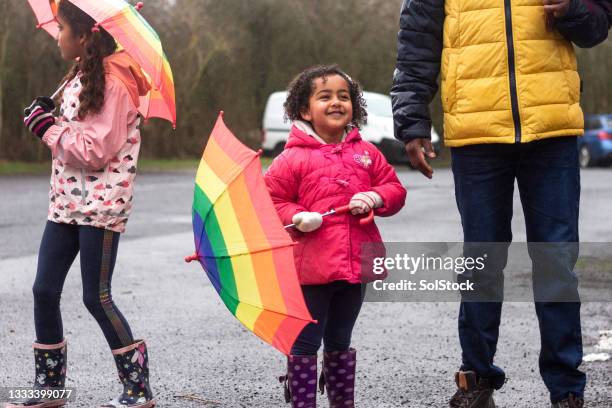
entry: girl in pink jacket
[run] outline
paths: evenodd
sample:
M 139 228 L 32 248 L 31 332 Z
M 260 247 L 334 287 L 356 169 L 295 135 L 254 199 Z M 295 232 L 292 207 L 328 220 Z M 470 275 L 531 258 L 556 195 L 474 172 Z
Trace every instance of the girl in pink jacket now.
M 294 407 L 316 407 L 317 353 L 323 340 L 324 346 L 323 370 L 320 381 L 322 392 L 324 384 L 327 390 L 330 407 L 354 407 L 354 395 L 356 351 L 350 347 L 351 334 L 363 301 L 366 282 L 370 280 L 361 270 L 361 256 L 362 244 L 383 242 L 375 223 L 360 225 L 359 218 L 373 210 L 377 216 L 390 216 L 398 212 L 404 205 L 406 194 L 393 169 L 374 145 L 361 139 L 358 128 L 366 122 L 366 112 L 360 86 L 336 66 L 318 66 L 306 70 L 297 76 L 289 86 L 285 105 L 286 117 L 294 122 L 285 149 L 273 162 L 265 176 L 267 186 L 283 223 L 296 225 L 294 236 L 297 242 L 294 252 L 296 267 L 306 303 L 312 316 L 319 323 L 308 325 L 299 336 L 288 359 L 287 375 L 280 378 L 285 384 L 285 398 Z M 321 213 L 348 204 L 352 213 L 322 218 Z
M 67 76 L 58 117 L 54 115 L 55 105 L 51 98 L 39 97 L 25 111 L 25 125 L 51 150 L 52 168 L 48 219 L 40 247 L 37 274 L 33 288 L 36 337 L 34 352 L 36 363 L 36 389 L 64 387 L 66 375 L 66 341 L 63 336 L 62 320 L 59 306 L 64 280 L 76 256 L 80 254 L 85 306 L 97 321 L 112 351 L 124 392 L 103 407 L 152 407 L 154 402 L 149 384 L 148 357 L 145 342 L 134 339 L 129 324 L 112 300 L 111 283 L 120 235 L 124 230 L 132 208 L 134 182 L 140 145 L 140 117 L 138 111 L 140 97 L 148 93 L 150 86 L 137 63 L 124 52 L 118 52 L 115 40 L 90 17 L 67 0 L 60 2 L 57 19 L 59 26 L 58 45 L 63 58 L 78 61 Z M 64 399 L 50 401 L 35 398 L 13 406 L 44 407 L 65 405 Z

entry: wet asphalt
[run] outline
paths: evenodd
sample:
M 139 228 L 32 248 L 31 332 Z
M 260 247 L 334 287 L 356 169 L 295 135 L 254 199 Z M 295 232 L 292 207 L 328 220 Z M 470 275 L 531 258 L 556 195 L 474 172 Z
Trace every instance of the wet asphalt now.
M 199 265 L 184 263 L 183 257 L 193 252 L 190 215 L 193 186 L 193 173 L 139 174 L 137 181 L 135 210 L 121 241 L 113 285 L 113 298 L 129 321 L 136 336 L 147 340 L 150 349 L 152 382 L 159 407 L 254 407 L 269 408 L 286 406 L 277 377 L 283 373 L 285 358 L 241 326 L 224 307 Z M 366 408 L 443 407 L 454 390 L 453 375 L 460 362 L 460 350 L 456 333 L 458 305 L 452 302 L 365 303 L 354 331 L 353 344 L 358 351 L 357 406 Z M 33 378 L 31 343 L 34 338 L 31 288 L 36 271 L 37 253 L 46 217 L 48 179 L 44 177 L 0 177 L 0 387 L 22 388 L 30 385 Z M 108 400 L 120 390 L 111 355 L 97 325 L 82 304 L 80 275 L 77 261 L 69 274 L 61 301 L 65 333 L 69 343 L 68 385 L 76 389 L 76 400 L 67 406 L 89 408 Z M 398 173 L 408 189 L 407 207 L 394 218 L 376 220 L 386 241 L 461 241 L 460 219 L 455 204 L 451 171 L 438 169 L 432 181 L 403 168 Z M 549 407 L 548 395 L 538 372 L 539 333 L 533 303 L 504 304 L 496 363 L 507 371 L 508 383 L 496 395 L 497 406 L 508 408 Z M 610 209 L 612 198 L 611 169 L 591 169 L 582 173 L 581 227 L 580 234 L 582 242 L 612 242 L 612 220 Z M 606 351 L 596 348 L 600 331 L 612 329 L 612 302 L 586 302 L 582 308 L 584 354 Z M 612 361 L 584 363 L 581 368 L 588 374 L 587 407 L 612 407 Z M 515 196 L 514 241 L 525 241 L 524 221 L 519 201 Z M 324 396 L 319 398 L 319 406 L 328 406 Z

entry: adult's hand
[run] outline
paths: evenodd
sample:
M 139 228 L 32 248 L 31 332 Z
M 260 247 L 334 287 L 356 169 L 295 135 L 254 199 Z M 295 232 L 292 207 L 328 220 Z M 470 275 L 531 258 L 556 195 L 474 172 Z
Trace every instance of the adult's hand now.
M 543 0 L 545 10 L 547 14 L 552 15 L 556 18 L 560 18 L 566 15 L 569 10 L 570 6 L 570 0 Z
M 433 159 L 437 158 L 430 139 L 424 138 L 418 138 L 406 143 L 406 150 L 411 166 L 419 171 L 424 175 L 430 179 L 433 177 L 433 170 L 425 158 Z

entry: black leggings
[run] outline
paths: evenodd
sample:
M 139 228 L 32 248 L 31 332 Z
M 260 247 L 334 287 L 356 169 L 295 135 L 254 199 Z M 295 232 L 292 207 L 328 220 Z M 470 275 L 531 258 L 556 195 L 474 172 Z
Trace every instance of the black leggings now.
M 315 355 L 320 347 L 323 340 L 325 352 L 344 351 L 349 349 L 351 341 L 352 331 L 361 308 L 363 302 L 366 286 L 359 284 L 351 284 L 345 281 L 337 281 L 324 285 L 303 285 L 302 290 L 306 304 L 313 318 L 319 322 L 316 324 L 312 323 L 306 326 L 297 339 L 291 351 L 291 355 Z
M 37 342 L 44 344 L 57 344 L 63 340 L 63 329 L 60 308 L 60 302 L 63 286 L 68 272 L 76 256 L 80 251 L 81 272 L 83 288 L 83 301 L 88 310 L 98 322 L 111 349 L 117 349 L 133 344 L 133 338 L 129 325 L 112 300 L 111 291 L 111 281 L 116 258 L 120 234 L 115 232 L 93 227 L 63 224 L 48 221 L 42 239 L 39 253 L 37 274 L 33 288 L 35 325 Z

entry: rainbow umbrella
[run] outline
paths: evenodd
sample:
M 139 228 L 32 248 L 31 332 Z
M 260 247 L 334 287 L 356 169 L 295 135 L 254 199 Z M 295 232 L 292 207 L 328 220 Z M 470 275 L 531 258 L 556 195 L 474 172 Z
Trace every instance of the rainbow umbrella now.
M 140 1 L 135 8 L 124 0 L 69 0 L 90 16 L 102 27 L 112 35 L 119 45 L 123 49 L 139 64 L 152 83 L 152 89 L 147 96 L 141 98 L 141 105 L 139 109 L 145 118 L 156 117 L 168 120 L 176 127 L 176 108 L 174 83 L 172 71 L 158 35 L 138 11 L 144 5 Z M 28 0 L 38 21 L 37 27 L 43 29 L 55 38 L 58 33 L 56 17 L 58 0 Z
M 225 125 L 221 112 L 207 144 L 197 173 L 192 214 L 196 253 L 185 261 L 199 260 L 215 289 L 232 314 L 251 331 L 283 353 L 288 355 L 296 338 L 306 325 L 313 321 L 304 301 L 294 264 L 293 253 L 293 241 L 283 227 L 269 195 L 262 175 L 259 155 L 242 144 Z

